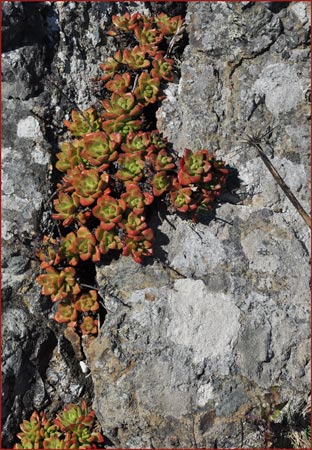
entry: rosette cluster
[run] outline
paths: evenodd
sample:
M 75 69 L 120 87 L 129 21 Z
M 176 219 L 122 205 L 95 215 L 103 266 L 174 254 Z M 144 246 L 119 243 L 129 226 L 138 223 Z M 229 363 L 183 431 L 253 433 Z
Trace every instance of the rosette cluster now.
M 65 120 L 65 124 L 71 133 L 72 139 L 61 144 L 61 151 L 57 153 L 56 167 L 63 175 L 57 186 L 58 197 L 54 199 L 54 212 L 51 216 L 66 230 L 60 239 L 46 238 L 38 254 L 43 272 L 37 279 L 42 288 L 42 293 L 58 304 L 55 320 L 78 328 L 81 334 L 97 334 L 96 313 L 99 307 L 96 290 L 85 291 L 78 283 L 76 271 L 81 261 L 91 261 L 95 263 L 110 252 L 119 252 L 124 256 L 130 256 L 138 263 L 142 263 L 143 259 L 153 254 L 154 233 L 148 222 L 150 209 L 157 198 L 163 198 L 180 213 L 190 213 L 194 219 L 199 209 L 209 209 L 224 187 L 228 171 L 224 166 L 224 162 L 216 160 L 214 156 L 204 149 L 196 152 L 186 149 L 182 158 L 178 158 L 156 128 L 152 131 L 145 115 L 147 108 L 149 112 L 164 98 L 163 86 L 174 79 L 174 60 L 166 56 L 171 41 L 183 28 L 183 19 L 179 16 L 171 18 L 163 13 L 151 18 L 137 13 L 132 15 L 127 13 L 122 16 L 112 16 L 113 28 L 107 33 L 119 39 L 121 34 L 127 34 L 129 43 L 132 34 L 133 48 L 120 49 L 99 66 L 104 73 L 100 78 L 105 88 L 105 97 L 102 102 L 103 110 L 99 112 L 92 108 L 82 111 L 72 111 L 70 120 Z

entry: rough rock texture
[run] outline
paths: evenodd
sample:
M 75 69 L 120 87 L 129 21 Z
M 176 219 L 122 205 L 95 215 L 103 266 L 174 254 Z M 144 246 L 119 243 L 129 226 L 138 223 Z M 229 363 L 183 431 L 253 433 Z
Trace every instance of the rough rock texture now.
M 47 305 L 39 302 L 39 287 L 33 283 L 39 266 L 34 260 L 34 249 L 42 216 L 44 200 L 48 197 L 50 149 L 43 123 L 35 112 L 40 105 L 43 110 L 49 103 L 51 94 L 43 89 L 42 80 L 50 57 L 49 30 L 44 24 L 51 9 L 43 4 L 6 3 L 3 7 L 2 105 L 2 246 L 3 250 L 2 267 L 2 293 L 3 391 L 3 447 L 12 447 L 12 436 L 16 433 L 18 424 L 25 415 L 35 408 L 42 408 L 46 399 L 44 384 L 45 373 L 56 339 L 53 332 L 47 325 Z
M 3 110 L 2 159 L 2 202 L 3 283 L 2 287 L 3 387 L 3 449 L 12 447 L 22 419 L 28 417 L 34 409 L 48 408 L 51 414 L 61 408 L 64 402 L 78 401 L 82 394 L 89 402 L 92 395 L 92 377 L 86 378 L 77 361 L 82 357 L 71 344 L 69 336 L 63 337 L 63 328 L 53 321 L 54 310 L 49 302 L 40 297 L 40 288 L 34 281 L 39 272 L 39 264 L 33 257 L 43 235 L 51 232 L 53 225 L 50 219 L 51 203 L 55 180 L 52 168 L 59 141 L 66 140 L 63 119 L 68 118 L 71 110 L 97 104 L 100 97 L 97 86 L 90 79 L 100 73 L 98 65 L 113 48 L 111 39 L 106 36 L 106 27 L 111 24 L 111 14 L 124 13 L 127 9 L 145 11 L 159 9 L 159 5 L 153 5 L 103 2 L 99 3 L 53 2 L 3 2 L 2 6 L 2 106 Z M 179 6 L 174 4 L 172 11 L 178 10 Z
M 241 142 L 243 132 L 266 132 L 266 125 L 276 126 L 264 147 L 271 160 L 305 208 L 309 206 L 309 7 L 309 2 L 173 3 L 57 2 L 35 3 L 9 2 L 3 4 L 3 222 L 3 412 L 4 430 L 3 447 L 11 447 L 18 423 L 34 409 L 49 405 L 53 412 L 64 402 L 75 401 L 83 394 L 90 399 L 94 382 L 94 407 L 105 434 L 118 447 L 262 447 L 264 438 L 246 418 L 269 387 L 278 385 L 291 414 L 299 410 L 309 391 L 309 230 L 277 185 L 254 150 Z M 155 258 L 140 266 L 126 257 L 97 269 L 97 279 L 108 312 L 98 337 L 86 350 L 92 376 L 86 380 L 80 369 L 72 347 L 52 320 L 51 304 L 39 299 L 39 287 L 33 282 L 39 269 L 32 256 L 42 234 L 51 230 L 48 198 L 53 192 L 50 163 L 60 141 L 65 140 L 62 122 L 72 109 L 96 105 L 101 97 L 97 85 L 89 80 L 99 73 L 98 64 L 114 49 L 113 40 L 104 33 L 112 14 L 127 11 L 168 11 L 171 15 L 182 13 L 186 10 L 188 41 L 181 66 L 181 79 L 168 85 L 166 99 L 158 112 L 158 125 L 177 151 L 206 147 L 227 161 L 237 174 L 235 195 L 227 195 L 217 211 L 195 226 L 180 217 L 167 215 L 167 220 L 160 220 L 157 213 L 151 220 L 156 232 Z
M 105 303 L 108 313 L 100 335 L 92 344 L 88 351 L 95 392 L 94 406 L 106 434 L 120 447 L 239 447 L 260 446 L 264 443 L 255 426 L 247 422 L 246 416 L 259 405 L 259 400 L 271 386 L 279 385 L 282 400 L 288 400 L 288 411 L 295 412 L 309 393 L 309 230 L 273 179 L 254 149 L 240 142 L 243 133 L 266 133 L 266 125 L 276 126 L 264 147 L 272 162 L 305 208 L 309 210 L 309 49 L 308 45 L 309 7 L 307 2 L 283 4 L 242 2 L 238 3 L 190 2 L 187 11 L 188 45 L 184 52 L 179 83 L 169 85 L 166 99 L 158 112 L 158 126 L 181 154 L 186 146 L 192 149 L 207 148 L 213 150 L 238 172 L 239 183 L 236 204 L 224 203 L 216 210 L 217 221 L 212 216 L 194 226 L 172 215 L 158 227 L 156 259 L 141 267 L 126 259 L 115 260 L 110 266 L 98 268 L 98 281 L 105 291 Z

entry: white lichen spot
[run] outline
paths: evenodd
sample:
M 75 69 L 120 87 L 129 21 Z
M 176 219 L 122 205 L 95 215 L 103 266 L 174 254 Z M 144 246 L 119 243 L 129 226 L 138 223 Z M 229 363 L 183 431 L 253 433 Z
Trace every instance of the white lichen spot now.
M 209 400 L 213 398 L 213 388 L 211 384 L 210 383 L 200 386 L 197 392 L 197 405 L 200 407 L 204 407 L 207 403 Z
M 25 138 L 34 139 L 43 138 L 39 123 L 34 117 L 30 116 L 29 116 L 24 119 L 22 119 L 18 122 L 17 129 L 17 136 L 21 138 Z
M 239 320 L 240 314 L 239 310 L 233 302 L 230 296 L 222 293 L 209 292 L 204 283 L 199 280 L 194 280 L 187 279 L 183 280 L 177 280 L 168 300 L 168 304 L 171 310 L 171 320 L 167 330 L 167 337 L 176 344 L 187 347 L 192 350 L 193 360 L 196 363 L 200 363 L 206 358 L 218 360 L 222 358 L 223 363 L 231 356 L 240 327 Z M 227 366 L 225 362 L 223 365 L 225 372 Z
M 291 110 L 296 107 L 299 102 L 303 99 L 303 90 L 298 76 L 295 69 L 291 66 L 286 64 L 278 63 L 276 64 L 270 64 L 265 67 L 254 85 L 254 91 L 259 94 L 264 95 L 266 107 L 274 116 Z
M 31 155 L 35 163 L 37 163 L 43 165 L 47 164 L 49 161 L 49 155 L 44 153 L 41 148 L 40 146 L 36 145 L 32 151 Z

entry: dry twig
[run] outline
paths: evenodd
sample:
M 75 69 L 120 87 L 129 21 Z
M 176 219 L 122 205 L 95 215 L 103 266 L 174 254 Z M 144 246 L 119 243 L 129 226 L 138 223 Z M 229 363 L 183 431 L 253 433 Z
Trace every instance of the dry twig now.
M 275 180 L 283 191 L 292 204 L 296 209 L 303 219 L 307 225 L 311 228 L 311 219 L 307 212 L 304 209 L 300 203 L 287 185 L 282 178 L 265 153 L 263 149 L 260 144 L 260 143 L 264 136 L 254 136 L 246 135 L 245 143 L 246 142 L 257 149 L 259 155 L 266 166 L 272 175 Z

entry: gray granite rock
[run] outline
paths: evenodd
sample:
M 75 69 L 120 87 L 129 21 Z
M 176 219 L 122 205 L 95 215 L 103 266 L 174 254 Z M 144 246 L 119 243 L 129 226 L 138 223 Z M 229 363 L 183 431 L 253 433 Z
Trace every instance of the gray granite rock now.
M 279 385 L 281 400 L 288 400 L 289 415 L 299 412 L 309 393 L 309 230 L 273 179 L 254 150 L 241 142 L 243 132 L 266 132 L 267 125 L 276 126 L 264 147 L 271 160 L 305 208 L 309 208 L 309 98 L 310 80 L 309 51 L 309 2 L 211 2 L 167 3 L 65 2 L 7 3 L 3 5 L 3 235 L 4 446 L 10 447 L 19 422 L 34 409 L 49 406 L 52 413 L 66 401 L 76 401 L 83 391 L 90 401 L 94 384 L 94 407 L 104 433 L 118 447 L 132 448 L 161 447 L 263 447 L 263 434 L 247 419 L 270 386 Z M 70 344 L 53 325 L 51 305 L 40 298 L 39 288 L 34 281 L 39 269 L 32 257 L 44 231 L 50 229 L 48 199 L 53 191 L 50 162 L 59 142 L 66 139 L 62 123 L 72 109 L 96 106 L 102 96 L 99 87 L 90 78 L 100 74 L 98 66 L 115 48 L 112 40 L 105 32 L 113 14 L 128 11 L 182 13 L 187 6 L 188 43 L 181 62 L 181 78 L 168 85 L 165 99 L 157 114 L 158 126 L 181 155 L 185 147 L 195 150 L 204 147 L 214 152 L 238 172 L 239 184 L 231 203 L 221 203 L 216 212 L 195 225 L 172 214 L 161 222 L 156 214 L 150 219 L 156 235 L 155 257 L 140 266 L 127 257 L 97 266 L 97 279 L 107 313 L 98 338 L 84 348 L 92 374 L 86 381 Z
M 299 410 L 301 402 L 307 399 L 309 390 L 309 229 L 280 189 L 253 148 L 241 142 L 243 132 L 267 132 L 267 126 L 276 126 L 264 147 L 273 164 L 305 208 L 309 210 L 309 94 L 308 3 L 290 3 L 279 9 L 273 4 L 245 2 L 237 3 L 189 2 L 187 12 L 189 45 L 185 49 L 181 66 L 181 80 L 168 84 L 167 96 L 157 114 L 158 126 L 181 155 L 185 147 L 193 149 L 208 148 L 227 161 L 231 167 L 237 169 L 240 185 L 236 192 L 240 200 L 235 204 L 223 203 L 216 211 L 217 220 L 210 217 L 195 225 L 172 215 L 157 228 L 155 260 L 141 267 L 123 258 L 97 270 L 108 313 L 99 336 L 87 350 L 95 391 L 94 406 L 106 434 L 120 447 L 251 447 L 264 445 L 263 434 L 247 418 L 250 412 L 256 413 L 259 400 L 272 386 L 279 385 L 281 399 L 287 401 L 290 415 Z

